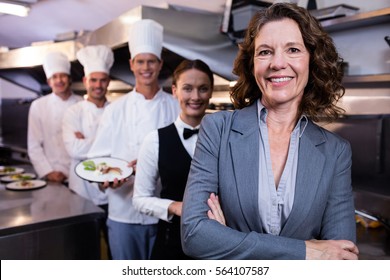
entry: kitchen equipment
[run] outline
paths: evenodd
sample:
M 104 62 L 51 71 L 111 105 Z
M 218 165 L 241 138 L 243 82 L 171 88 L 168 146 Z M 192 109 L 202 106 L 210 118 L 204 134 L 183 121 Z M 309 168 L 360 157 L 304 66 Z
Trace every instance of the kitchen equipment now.
M 390 230 L 390 224 L 384 218 L 371 214 L 368 213 L 364 211 L 360 210 L 355 210 L 355 214 L 362 217 L 366 218 L 372 221 L 378 222 L 384 226 L 389 232 Z
M 310 10 L 310 13 L 319 20 L 323 20 L 340 17 L 347 16 L 351 16 L 356 14 L 359 9 L 359 8 L 353 6 L 342 4 L 338 5 L 315 10 Z

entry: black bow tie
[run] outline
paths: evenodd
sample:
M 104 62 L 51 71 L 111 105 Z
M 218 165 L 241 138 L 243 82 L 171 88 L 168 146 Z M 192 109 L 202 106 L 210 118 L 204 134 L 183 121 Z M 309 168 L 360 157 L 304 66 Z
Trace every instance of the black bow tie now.
M 188 139 L 189 138 L 193 135 L 198 133 L 199 131 L 199 129 L 194 129 L 194 130 L 186 128 L 184 128 L 184 130 L 183 135 L 184 139 Z

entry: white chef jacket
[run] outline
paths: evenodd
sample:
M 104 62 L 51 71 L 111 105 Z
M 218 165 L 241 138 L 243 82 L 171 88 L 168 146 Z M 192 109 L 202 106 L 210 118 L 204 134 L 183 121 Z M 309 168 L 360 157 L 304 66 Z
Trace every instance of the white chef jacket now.
M 33 101 L 30 107 L 28 119 L 28 154 L 33 166 L 39 177 L 43 177 L 53 171 L 60 171 L 67 176 L 69 175 L 70 158 L 64 146 L 62 134 L 62 119 L 66 109 L 77 102 L 82 100 L 82 97 L 73 94 L 65 101 L 55 94 L 53 93 L 39 98 Z
M 115 101 L 106 108 L 102 117 L 95 140 L 88 154 L 88 158 L 100 156 L 109 156 L 123 159 L 129 161 L 137 159 L 139 150 L 142 142 L 147 133 L 155 129 L 166 126 L 174 121 L 178 116 L 180 109 L 177 99 L 160 89 L 153 99 L 148 100 L 141 94 L 133 90 L 133 91 Z M 137 224 L 154 224 L 158 222 L 158 219 L 142 214 L 135 209 L 132 202 L 133 192 L 134 176 L 131 176 L 129 181 L 117 189 L 107 189 L 109 205 L 108 215 L 111 220 L 124 223 Z
M 142 213 L 156 217 L 165 221 L 172 219 L 173 215 L 168 215 L 168 207 L 174 201 L 170 199 L 164 199 L 156 196 L 156 186 L 159 179 L 158 161 L 159 159 L 159 142 L 158 131 L 154 130 L 147 135 L 141 147 L 138 158 L 137 165 L 137 175 L 135 179 L 133 201 L 134 207 Z M 181 142 L 190 156 L 193 157 L 198 137 L 198 134 L 195 134 L 188 139 L 184 139 L 183 134 L 184 128 L 194 129 L 198 129 L 199 125 L 195 128 L 185 123 L 178 117 L 174 124 L 178 132 Z
M 110 103 L 106 102 L 102 108 L 98 108 L 95 104 L 87 100 L 84 100 L 73 105 L 67 109 L 64 115 L 62 126 L 63 134 L 63 139 L 65 147 L 71 158 L 71 162 L 69 174 L 69 188 L 81 196 L 92 201 L 96 205 L 102 205 L 108 203 L 107 195 L 99 190 L 97 183 L 91 183 L 79 177 L 75 172 L 75 166 L 82 160 L 87 159 L 87 154 L 95 138 L 99 123 L 105 108 Z M 77 139 L 74 133 L 78 131 L 84 135 L 84 139 Z

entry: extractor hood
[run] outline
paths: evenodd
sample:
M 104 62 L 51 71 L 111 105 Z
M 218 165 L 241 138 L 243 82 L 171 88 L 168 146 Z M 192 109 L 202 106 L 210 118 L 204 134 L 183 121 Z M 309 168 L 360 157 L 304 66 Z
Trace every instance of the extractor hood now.
M 141 6 L 127 12 L 100 28 L 69 41 L 37 45 L 11 50 L 0 54 L 0 77 L 21 86 L 41 94 L 50 91 L 46 84 L 46 79 L 41 65 L 44 57 L 50 51 L 57 50 L 65 53 L 72 60 L 72 78 L 75 83 L 82 81 L 83 71 L 76 58 L 76 54 L 79 49 L 88 45 L 105 44 L 114 50 L 115 61 L 111 71 L 111 76 L 118 82 L 128 85 L 134 85 L 134 77 L 129 68 L 128 29 L 130 23 L 140 19 L 152 19 L 164 25 L 164 37 L 162 57 L 164 61 L 164 67 L 160 74 L 160 82 L 164 85 L 170 85 L 170 78 L 173 71 L 183 58 L 204 60 L 210 67 L 215 74 L 227 80 L 234 80 L 235 76 L 231 73 L 233 62 L 238 50 L 237 45 L 232 42 L 227 35 L 220 32 L 222 20 L 222 15 L 216 14 L 185 11 L 179 11 L 171 8 L 165 9 Z

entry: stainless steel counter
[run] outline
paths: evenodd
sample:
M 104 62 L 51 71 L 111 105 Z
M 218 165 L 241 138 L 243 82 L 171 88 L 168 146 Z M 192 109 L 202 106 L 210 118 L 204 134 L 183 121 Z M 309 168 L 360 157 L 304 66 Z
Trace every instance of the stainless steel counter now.
M 6 189 L 3 182 L 0 186 L 0 259 L 100 259 L 100 230 L 99 223 L 105 212 L 91 202 L 71 192 L 68 188 L 61 184 L 48 183 L 44 188 L 26 191 L 14 191 Z

